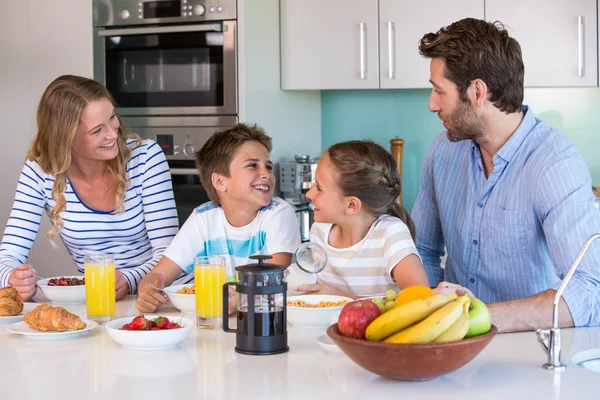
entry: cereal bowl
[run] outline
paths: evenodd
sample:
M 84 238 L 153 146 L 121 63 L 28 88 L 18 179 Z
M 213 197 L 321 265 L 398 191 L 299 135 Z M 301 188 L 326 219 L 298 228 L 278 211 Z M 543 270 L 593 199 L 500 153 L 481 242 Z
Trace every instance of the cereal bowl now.
M 192 284 L 188 284 L 186 285 L 173 285 L 163 289 L 172 305 L 181 311 L 187 314 L 196 314 L 196 301 L 195 294 L 187 294 L 175 293 L 179 290 L 181 290 L 185 287 L 189 287 L 194 285 Z
M 108 335 L 116 342 L 122 345 L 126 348 L 134 350 L 157 350 L 168 349 L 174 347 L 187 338 L 195 324 L 193 320 L 186 318 L 172 317 L 168 316 L 168 318 L 173 320 L 178 323 L 181 321 L 181 328 L 165 330 L 143 330 L 139 331 L 125 330 L 121 330 L 122 326 L 131 322 L 136 317 L 129 317 L 117 319 L 109 322 L 105 325 Z M 152 316 L 145 316 L 148 318 L 155 318 Z
M 296 327 L 311 328 L 326 328 L 330 325 L 332 320 L 338 316 L 345 304 L 354 300 L 348 297 L 333 295 L 302 295 L 300 296 L 291 296 L 287 297 L 287 320 Z M 309 307 L 300 305 L 300 301 L 310 305 L 316 305 L 328 303 L 336 305 L 316 307 Z
M 451 342 L 439 343 L 405 344 L 376 342 L 346 337 L 340 334 L 337 323 L 327 328 L 327 334 L 349 358 L 366 370 L 387 378 L 406 381 L 420 381 L 429 380 L 451 372 L 467 364 L 485 348 L 497 333 L 497 328 L 493 325 L 488 333 L 475 337 Z
M 86 299 L 85 284 L 73 286 L 49 286 L 48 283 L 50 279 L 69 278 L 83 279 L 83 276 L 63 276 L 61 277 L 52 277 L 38 280 L 36 283 L 41 290 L 44 296 L 52 303 L 69 304 L 80 304 L 85 303 Z

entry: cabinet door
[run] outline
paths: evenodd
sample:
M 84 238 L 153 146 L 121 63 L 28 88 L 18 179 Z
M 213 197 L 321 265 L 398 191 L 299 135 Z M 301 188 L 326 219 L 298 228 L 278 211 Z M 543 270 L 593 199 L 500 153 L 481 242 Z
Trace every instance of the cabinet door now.
M 510 33 L 521 45 L 525 67 L 525 86 L 598 86 L 597 28 L 596 0 L 486 0 L 486 20 L 493 21 L 497 20 L 507 25 Z
M 437 32 L 440 28 L 458 20 L 468 17 L 484 19 L 484 0 L 430 0 L 426 2 L 416 2 L 412 0 L 379 0 L 380 7 L 379 11 L 380 19 L 380 78 L 381 88 L 430 88 L 429 79 L 429 66 L 430 60 L 419 55 L 418 44 L 423 35 L 430 32 Z
M 378 22 L 377 7 L 378 0 L 280 0 L 280 11 L 282 89 L 354 89 L 379 88 Z

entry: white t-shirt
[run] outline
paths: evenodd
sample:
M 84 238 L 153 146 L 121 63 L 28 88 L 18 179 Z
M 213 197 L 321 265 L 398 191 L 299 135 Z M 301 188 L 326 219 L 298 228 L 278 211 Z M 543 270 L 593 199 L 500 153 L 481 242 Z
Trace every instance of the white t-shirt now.
M 225 216 L 223 209 L 209 202 L 197 207 L 184 224 L 164 254 L 181 268 L 185 272 L 175 281 L 180 284 L 191 282 L 193 278 L 194 256 L 222 256 L 226 258 L 227 273 L 228 277 L 234 276 L 236 266 L 257 262 L 248 258 L 257 254 L 293 253 L 301 243 L 299 227 L 293 208 L 286 202 L 279 198 L 274 197 L 269 205 L 258 210 L 256 218 L 246 226 L 240 227 L 231 226 Z
M 378 218 L 372 225 L 364 238 L 353 246 L 346 248 L 336 248 L 330 245 L 328 239 L 333 224 L 325 223 L 314 223 L 311 228 L 309 240 L 322 246 L 326 251 L 328 258 L 327 267 L 318 275 L 322 280 L 355 296 L 384 294 L 386 290 L 398 288 L 391 276 L 392 270 L 402 259 L 411 254 L 419 256 L 408 227 L 398 218 L 385 214 Z

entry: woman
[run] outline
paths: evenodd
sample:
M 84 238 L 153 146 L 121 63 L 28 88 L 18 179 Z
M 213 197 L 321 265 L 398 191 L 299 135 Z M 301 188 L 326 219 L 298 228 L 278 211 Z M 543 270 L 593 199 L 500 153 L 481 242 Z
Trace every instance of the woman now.
M 25 263 L 38 230 L 43 209 L 49 215 L 53 226 L 47 234 L 48 240 L 60 235 L 79 270 L 82 274 L 84 255 L 104 253 L 115 254 L 116 276 L 116 299 L 121 298 L 128 293 L 135 293 L 139 282 L 157 263 L 177 232 L 178 224 L 170 174 L 164 154 L 158 145 L 150 140 L 128 139 L 115 110 L 114 100 L 104 86 L 94 80 L 65 74 L 52 82 L 44 92 L 37 110 L 38 133 L 33 141 L 18 183 L 13 207 L 0 246 L 0 287 L 12 286 L 27 300 L 36 293 L 35 271 L 31 265 Z

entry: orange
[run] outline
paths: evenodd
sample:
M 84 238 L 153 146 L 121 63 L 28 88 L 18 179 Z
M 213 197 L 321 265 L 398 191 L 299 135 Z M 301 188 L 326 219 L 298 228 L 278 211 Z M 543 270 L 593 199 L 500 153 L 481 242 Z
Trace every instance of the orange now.
M 424 286 L 418 285 L 410 286 L 400 291 L 396 299 L 396 307 L 407 303 L 415 300 L 430 296 L 435 294 L 431 288 Z

